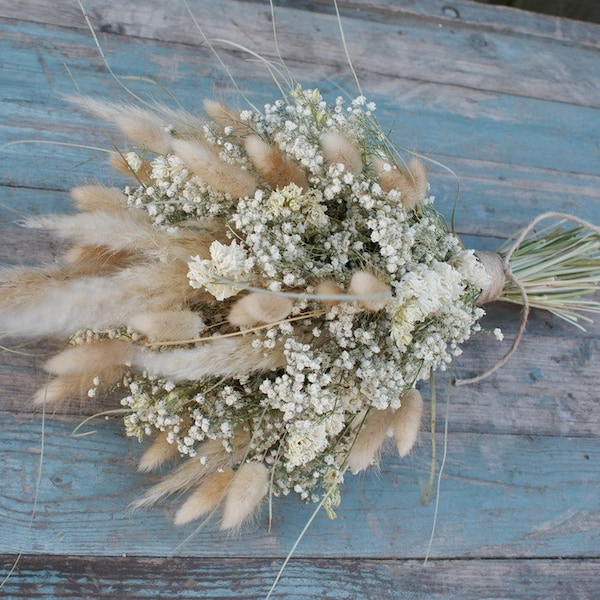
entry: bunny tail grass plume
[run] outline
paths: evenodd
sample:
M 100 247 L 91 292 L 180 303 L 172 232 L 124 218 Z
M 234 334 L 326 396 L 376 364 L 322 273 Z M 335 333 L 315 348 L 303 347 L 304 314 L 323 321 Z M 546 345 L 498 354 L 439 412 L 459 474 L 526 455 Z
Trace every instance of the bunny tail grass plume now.
M 128 322 L 129 327 L 139 332 L 148 338 L 150 342 L 165 341 L 173 341 L 188 340 L 196 338 L 207 327 L 198 313 L 190 310 L 171 310 L 169 311 L 160 311 L 141 313 L 130 318 Z
M 150 507 L 165 498 L 179 492 L 184 492 L 189 490 L 200 483 L 207 474 L 212 471 L 196 457 L 187 460 L 173 471 L 160 482 L 152 487 L 130 505 L 133 510 Z
M 72 189 L 70 193 L 74 201 L 77 208 L 81 211 L 120 211 L 124 210 L 126 206 L 127 198 L 121 189 L 114 187 L 107 187 L 99 185 L 84 185 Z
M 289 315 L 293 307 L 293 301 L 285 297 L 254 292 L 244 296 L 235 302 L 229 314 L 228 319 L 230 323 L 239 327 L 246 327 L 254 325 L 258 323 L 275 323 L 284 319 Z
M 226 491 L 234 476 L 234 472 L 230 467 L 206 476 L 199 488 L 194 491 L 179 509 L 176 514 L 174 521 L 175 525 L 182 525 L 191 521 L 197 519 L 210 513 L 219 505 L 224 498 Z
M 112 152 L 109 157 L 109 162 L 112 168 L 121 173 L 128 176 L 147 188 L 151 186 L 153 181 L 152 176 L 153 172 L 152 163 L 148 160 L 137 155 L 123 154 L 120 152 Z
M 400 457 L 406 456 L 413 447 L 417 440 L 420 428 L 421 420 L 423 409 L 423 398 L 419 391 L 415 389 L 411 389 L 402 396 L 400 408 L 393 412 L 391 419 L 391 425 L 395 440 L 397 449 Z
M 0 312 L 0 330 L 6 334 L 30 336 L 39 335 L 70 335 L 79 330 L 91 328 L 101 329 L 122 325 L 124 321 L 145 310 L 162 310 L 177 307 L 194 294 L 187 282 L 187 266 L 183 262 L 178 273 L 176 264 L 169 265 L 158 263 L 127 268 L 107 277 L 88 277 L 64 282 L 46 277 L 34 277 L 31 286 L 20 288 L 20 304 L 11 306 Z M 5 300 L 0 285 L 0 305 Z M 156 287 L 156 280 L 164 282 L 162 286 Z
M 220 192 L 231 194 L 232 197 L 237 198 L 253 195 L 258 184 L 253 175 L 239 166 L 222 161 L 218 155 L 204 144 L 197 142 L 175 139 L 172 145 L 175 152 L 198 176 Z
M 377 296 L 372 299 L 360 300 L 360 304 L 370 311 L 376 312 L 383 309 L 391 298 L 391 290 L 389 286 L 372 274 L 366 271 L 358 271 L 353 274 L 350 283 L 349 292 L 358 296 Z
M 141 147 L 159 154 L 165 154 L 169 152 L 171 145 L 171 136 L 167 133 L 164 122 L 154 113 L 148 110 L 124 104 L 114 104 L 93 99 L 88 97 L 80 98 L 72 97 L 71 101 L 99 117 L 115 124 L 121 131 L 126 138 Z
M 285 360 L 282 349 L 275 349 L 268 354 L 261 348 L 255 348 L 252 344 L 252 340 L 247 338 L 228 338 L 205 342 L 194 349 L 179 349 L 161 352 L 151 352 L 140 350 L 131 362 L 135 368 L 164 377 L 176 382 L 188 379 L 195 380 L 213 376 L 232 377 L 275 369 L 285 365 Z
M 161 236 L 152 225 L 147 213 L 133 209 L 125 211 L 89 211 L 70 216 L 46 217 L 35 217 L 26 221 L 25 226 L 32 228 L 41 228 L 50 230 L 56 235 L 78 244 L 103 246 L 113 251 L 129 250 L 138 251 L 146 249 L 155 249 Z
M 220 127 L 224 131 L 230 129 L 233 136 L 240 137 L 245 137 L 253 133 L 252 128 L 247 124 L 241 121 L 239 113 L 222 103 L 208 99 L 204 100 L 204 108 L 206 112 Z
M 329 131 L 321 136 L 320 140 L 326 162 L 330 164 L 342 164 L 349 173 L 356 175 L 362 171 L 363 167 L 363 163 L 361 153 L 359 149 L 351 140 L 335 131 Z
M 394 190 L 400 192 L 401 201 L 403 205 L 407 210 L 411 210 L 424 199 L 427 195 L 429 187 L 426 170 L 422 163 L 418 159 L 414 158 L 410 160 L 405 169 L 391 164 L 378 158 L 374 158 L 373 164 L 379 179 L 380 187 L 387 192 Z
M 227 489 L 223 510 L 223 518 L 221 524 L 221 530 L 236 530 L 248 519 L 252 516 L 267 493 L 269 488 L 269 474 L 267 469 L 262 463 L 250 462 L 240 466 L 231 480 Z
M 165 463 L 177 457 L 179 454 L 176 444 L 169 442 L 167 433 L 163 432 L 159 432 L 150 446 L 143 454 L 138 464 L 138 471 L 143 472 L 153 471 Z
M 302 189 L 308 189 L 308 181 L 305 172 L 294 162 L 286 157 L 282 152 L 272 145 L 265 142 L 257 135 L 252 135 L 247 138 L 245 142 L 245 148 L 252 162 L 259 173 L 273 189 L 282 188 L 291 183 L 293 183 Z
M 107 275 L 128 267 L 138 262 L 138 257 L 133 253 L 125 250 L 119 251 L 115 251 L 105 246 L 91 246 L 83 245 L 81 246 L 73 246 L 63 255 L 64 269 L 64 279 L 74 278 L 98 275 Z
M 160 482 L 148 490 L 130 506 L 134 509 L 148 507 L 156 503 L 162 499 L 178 492 L 185 492 L 199 485 L 207 475 L 234 465 L 240 461 L 249 441 L 249 436 L 243 429 L 237 429 L 231 441 L 232 447 L 230 452 L 226 452 L 221 440 L 207 440 L 199 446 L 197 455 L 188 459 Z
M 25 304 L 43 296 L 48 286 L 52 284 L 55 278 L 60 278 L 61 274 L 60 269 L 56 267 L 42 268 L 10 268 L 0 270 L 0 331 L 4 336 L 10 333 L 12 327 L 9 319 L 3 319 L 3 313 L 17 310 Z
M 57 375 L 71 375 L 101 370 L 109 367 L 122 366 L 129 362 L 133 356 L 133 346 L 129 341 L 114 339 L 81 344 L 67 349 L 56 355 L 47 361 L 44 367 L 47 372 Z
M 125 368 L 121 366 L 109 366 L 87 372 L 56 376 L 34 394 L 33 403 L 37 406 L 48 403 L 58 403 L 76 399 L 92 398 L 98 394 L 108 391 L 122 379 L 125 373 Z
M 367 468 L 375 463 L 381 450 L 386 438 L 390 423 L 390 410 L 372 410 L 367 414 L 362 423 L 353 444 L 348 458 L 347 465 L 351 472 L 355 474 Z
M 334 281 L 330 280 L 324 280 L 316 285 L 315 290 L 315 296 L 333 296 L 340 295 L 344 293 L 344 288 L 342 287 Z M 335 305 L 339 303 L 339 300 L 333 300 L 325 298 L 319 300 L 325 305 Z

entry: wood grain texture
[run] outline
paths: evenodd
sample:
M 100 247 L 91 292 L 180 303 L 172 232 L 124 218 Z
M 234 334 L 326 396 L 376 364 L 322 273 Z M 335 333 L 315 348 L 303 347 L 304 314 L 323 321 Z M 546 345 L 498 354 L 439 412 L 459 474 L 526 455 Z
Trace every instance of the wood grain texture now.
M 600 562 L 595 560 L 488 560 L 484 561 L 434 560 L 425 565 L 420 561 L 389 559 L 384 560 L 354 559 L 295 559 L 289 564 L 273 598 L 291 600 L 322 599 L 351 600 L 376 598 L 380 600 L 413 600 L 420 597 L 430 600 L 501 600 L 523 598 L 530 600 L 562 600 L 566 598 L 581 600 L 596 600 L 600 587 L 597 577 Z M 16 571 L 6 587 L 6 593 L 14 600 L 34 600 L 51 597 L 69 600 L 185 598 L 258 600 L 264 598 L 279 569 L 280 562 L 269 558 L 211 558 L 199 559 L 167 558 L 144 559 L 135 557 L 97 558 L 71 556 L 61 560 L 50 557 L 27 556 L 21 559 Z M 9 557 L 3 557 L 0 568 L 10 566 Z M 234 572 L 240 576 L 235 582 L 227 575 Z
M 42 478 L 37 486 L 42 430 L 40 419 L 0 414 L 3 437 L 3 488 L 0 494 L 0 516 L 5 534 L 0 544 L 0 553 L 46 553 L 50 554 L 167 556 L 173 552 L 187 556 L 261 556 L 284 557 L 314 509 L 293 497 L 276 499 L 273 504 L 273 521 L 269 532 L 267 511 L 239 536 L 230 536 L 209 525 L 181 547 L 194 527 L 174 528 L 172 520 L 180 498 L 148 511 L 130 513 L 127 508 L 158 476 L 135 474 L 135 464 L 142 451 L 137 441 L 124 439 L 120 422 L 99 420 L 81 429 L 89 435 L 71 437 L 80 419 L 57 420 L 48 418 L 45 424 Z M 431 557 L 513 558 L 518 557 L 596 557 L 600 538 L 600 473 L 596 467 L 600 456 L 600 439 L 593 437 L 452 433 L 449 437 L 437 526 Z M 306 534 L 295 555 L 309 557 L 424 558 L 433 521 L 434 503 L 421 507 L 420 498 L 429 473 L 430 452 L 426 434 L 421 436 L 420 445 L 410 458 L 401 461 L 390 451 L 378 473 L 372 472 L 356 477 L 348 476 L 337 518 L 331 522 L 323 512 Z M 38 506 L 34 520 L 30 522 L 36 489 Z M 442 435 L 437 438 L 440 449 L 443 443 Z
M 337 521 L 318 514 L 280 584 L 276 598 L 433 598 L 597 599 L 600 538 L 600 425 L 598 387 L 600 323 L 583 333 L 546 314 L 534 311 L 521 347 L 508 366 L 481 384 L 451 390 L 448 447 L 430 564 L 423 567 L 435 506 L 419 504 L 429 467 L 429 441 L 425 422 L 418 447 L 407 460 L 387 454 L 380 472 L 348 478 Z M 600 223 L 600 26 L 459 0 L 339 0 L 348 48 L 365 93 L 377 103 L 380 119 L 397 145 L 422 152 L 454 171 L 430 165 L 430 178 L 438 207 L 449 219 L 459 190 L 456 226 L 469 246 L 490 249 L 543 210 L 560 210 Z M 143 447 L 124 436 L 118 419 L 90 423 L 83 438 L 70 435 L 84 416 L 111 406 L 111 401 L 76 402 L 46 414 L 43 436 L 40 412 L 31 410 L 30 395 L 47 380 L 42 364 L 61 342 L 2 340 L 13 351 L 0 353 L 0 573 L 6 573 L 18 551 L 27 554 L 1 590 L 9 598 L 262 598 L 313 509 L 290 497 L 274 501 L 271 531 L 266 513 L 238 537 L 226 536 L 210 525 L 181 547 L 187 533 L 170 525 L 179 500 L 144 513 L 129 513 L 126 508 L 157 476 L 141 476 L 135 468 Z M 65 96 L 76 94 L 132 99 L 108 72 L 75 0 L 0 2 L 0 266 L 51 263 L 61 247 L 47 235 L 17 227 L 26 215 L 71 211 L 68 188 L 95 180 L 114 186 L 125 182 L 107 167 L 105 149 L 123 144 L 114 131 L 69 104 Z M 222 98 L 239 107 L 245 103 L 204 42 L 181 2 L 85 0 L 86 9 L 114 73 L 141 97 L 173 104 L 158 82 L 191 111 L 198 111 L 204 96 Z M 336 15 L 330 0 L 276 1 L 275 19 L 282 56 L 299 81 L 321 87 L 329 98 L 356 88 L 341 45 Z M 267 0 L 198 0 L 189 3 L 208 37 L 231 39 L 274 59 L 272 14 Z M 256 103 L 273 100 L 275 89 L 267 71 L 238 51 L 219 43 L 219 52 L 241 89 Z M 485 370 L 507 347 L 482 334 L 466 344 L 455 374 L 467 377 Z M 517 329 L 518 309 L 508 305 L 489 308 L 486 328 L 503 327 L 508 341 Z M 438 467 L 443 443 L 443 406 L 448 374 L 438 375 Z

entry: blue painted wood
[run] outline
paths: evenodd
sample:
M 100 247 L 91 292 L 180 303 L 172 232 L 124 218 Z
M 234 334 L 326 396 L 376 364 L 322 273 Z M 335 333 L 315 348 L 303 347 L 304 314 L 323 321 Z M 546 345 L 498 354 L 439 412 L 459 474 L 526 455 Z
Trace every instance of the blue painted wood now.
M 181 548 L 177 549 L 194 527 L 175 528 L 171 523 L 178 501 L 145 512 L 129 513 L 126 506 L 138 497 L 153 478 L 135 473 L 135 463 L 141 449 L 136 441 L 124 440 L 120 423 L 101 421 L 94 426 L 95 434 L 79 438 L 69 437 L 77 421 L 47 420 L 44 439 L 44 460 L 35 517 L 30 524 L 40 455 L 40 421 L 14 417 L 0 414 L 4 441 L 2 457 L 3 485 L 0 494 L 0 517 L 4 534 L 0 546 L 0 554 L 23 552 L 49 554 L 167 556 L 173 553 L 188 556 L 285 556 L 313 510 L 293 496 L 273 501 L 273 523 L 269 532 L 266 512 L 239 536 L 229 536 L 209 526 Z M 438 520 L 431 557 L 596 557 L 600 541 L 600 439 L 596 437 L 558 437 L 451 433 L 448 439 L 448 455 L 442 483 Z M 324 513 L 318 515 L 295 554 L 300 557 L 424 558 L 433 521 L 434 505 L 420 506 L 421 491 L 429 471 L 429 451 L 426 437 L 411 458 L 401 461 L 391 454 L 385 459 L 380 474 L 373 472 L 347 479 L 337 520 L 330 521 Z
M 396 80 L 391 98 L 376 96 L 384 125 L 391 128 L 395 142 L 429 153 L 455 170 L 463 187 L 457 222 L 460 232 L 475 232 L 505 237 L 546 207 L 571 212 L 592 220 L 598 218 L 599 186 L 597 144 L 600 133 L 600 114 L 597 109 L 499 94 L 490 95 L 450 86 L 430 87 L 408 80 Z M 4 89 L 7 124 L 18 123 L 18 127 L 0 127 L 0 143 L 31 139 L 93 144 L 108 148 L 107 132 L 94 121 L 68 108 L 60 96 L 76 92 L 77 86 L 87 95 L 114 94 L 117 87 L 107 74 L 98 73 L 101 63 L 88 33 L 11 24 L 5 27 L 1 53 L 9 57 Z M 104 153 L 39 144 L 5 148 L 0 180 L 9 185 L 61 189 L 98 177 L 109 184 L 123 182 L 106 168 Z M 150 66 L 157 80 L 173 84 L 182 103 L 191 108 L 198 105 L 198 90 L 212 90 L 218 81 L 220 87 L 231 87 L 206 54 L 201 62 L 197 49 L 178 49 L 178 82 L 165 67 L 171 47 L 157 44 L 119 43 L 107 38 L 107 51 L 119 73 L 146 75 Z M 432 180 L 439 207 L 449 218 L 456 191 L 456 182 L 443 171 L 433 169 Z M 264 73 L 258 82 L 254 73 L 252 82 L 240 75 L 241 86 L 266 100 L 275 92 Z M 43 197 L 37 211 L 50 212 L 53 208 Z M 503 210 L 506 202 L 520 205 L 519 212 Z M 38 103 L 23 99 L 40 97 L 34 90 L 45 90 Z M 44 44 L 36 43 L 35 53 L 23 51 L 44 38 Z M 482 163 L 460 157 L 474 157 L 494 162 Z M 571 170 L 588 175 L 572 175 Z M 307 69 L 299 66 L 300 76 Z M 332 84 L 325 84 L 335 94 Z
M 380 472 L 348 479 L 337 521 L 318 515 L 278 591 L 281 598 L 598 598 L 600 418 L 597 388 L 599 324 L 580 334 L 542 313 L 534 313 L 519 353 L 507 367 L 479 385 L 452 391 L 446 468 L 430 568 L 421 567 L 433 519 L 434 505 L 420 506 L 419 499 L 429 466 L 427 434 L 408 461 L 387 456 Z M 461 189 L 456 227 L 474 247 L 491 247 L 542 210 L 562 210 L 600 222 L 599 27 L 486 7 L 463 0 L 450 4 L 435 0 L 379 0 L 375 2 L 343 0 L 341 4 L 349 47 L 365 90 L 378 103 L 380 117 L 398 144 L 429 153 L 458 173 Z M 23 349 L 37 357 L 0 353 L 0 552 L 5 573 L 15 552 L 30 553 L 1 592 L 15 598 L 262 597 L 312 510 L 292 497 L 274 502 L 272 531 L 268 532 L 266 514 L 236 538 L 208 528 L 179 550 L 184 533 L 170 525 L 177 503 L 130 515 L 125 508 L 153 479 L 134 472 L 142 447 L 123 437 L 119 421 L 94 423 L 97 434 L 75 439 L 69 435 L 76 422 L 98 408 L 76 404 L 62 409 L 71 416 L 47 415 L 40 486 L 37 482 L 41 445 L 39 413 L 32 417 L 29 396 L 46 380 L 40 366 L 51 345 Z M 109 146 L 109 131 L 67 104 L 62 95 L 76 93 L 124 98 L 121 88 L 108 76 L 74 0 L 24 0 L 18 5 L 0 0 L 0 143 L 30 139 Z M 208 51 L 201 47 L 183 5 L 149 0 L 132 11 L 111 0 L 86 1 L 94 25 L 112 33 L 99 38 L 117 74 L 155 77 L 193 111 L 205 96 L 223 97 L 238 105 L 240 100 Z M 15 227 L 20 215 L 70 211 L 66 189 L 96 177 L 107 184 L 123 182 L 107 168 L 103 152 L 29 143 L 0 151 L 0 265 L 49 261 L 59 247 L 47 237 Z M 318 84 L 331 96 L 355 88 L 343 55 L 332 7 L 322 0 L 288 4 L 276 13 L 280 44 L 287 61 L 301 81 Z M 273 56 L 268 3 L 227 1 L 193 3 L 210 35 L 238 40 L 265 54 Z M 265 72 L 237 53 L 222 52 L 244 90 L 257 102 L 272 100 L 274 88 Z M 468 344 L 458 366 L 461 376 L 481 372 L 502 350 L 483 336 Z M 442 212 L 450 216 L 457 183 L 445 170 L 433 168 L 432 186 Z M 489 328 L 500 325 L 510 338 L 516 327 L 517 310 L 507 307 L 490 309 Z M 140 94 L 166 99 L 156 86 L 127 80 Z M 448 7 L 458 9 L 460 18 L 449 17 Z M 160 559 L 173 553 L 190 558 Z
M 420 561 L 405 561 L 389 558 L 383 560 L 355 559 L 292 560 L 279 583 L 273 598 L 291 600 L 322 599 L 351 600 L 376 598 L 380 600 L 454 600 L 511 599 L 544 600 L 550 598 L 576 598 L 582 600 L 597 600 L 599 588 L 597 575 L 600 561 L 562 560 L 486 560 L 482 576 L 480 561 L 434 560 L 425 565 Z M 276 576 L 281 562 L 269 558 L 145 559 L 124 557 L 99 559 L 71 557 L 60 563 L 51 557 L 24 557 L 5 587 L 7 596 L 15 600 L 35 600 L 40 599 L 73 600 L 182 598 L 263 600 Z

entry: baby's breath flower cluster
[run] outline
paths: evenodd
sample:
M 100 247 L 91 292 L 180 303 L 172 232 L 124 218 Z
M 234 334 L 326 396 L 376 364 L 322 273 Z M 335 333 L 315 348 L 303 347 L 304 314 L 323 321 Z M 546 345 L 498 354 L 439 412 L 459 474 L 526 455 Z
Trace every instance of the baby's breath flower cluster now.
M 210 333 L 213 339 L 234 334 L 236 305 L 251 293 L 261 308 L 261 297 L 286 309 L 278 319 L 257 318 L 255 324 L 240 318 L 238 332 L 259 354 L 281 354 L 280 363 L 263 371 L 174 382 L 147 372 L 129 374 L 125 382 L 129 393 L 122 403 L 132 411 L 126 418 L 127 433 L 140 437 L 160 430 L 182 455 L 209 460 L 203 453 L 207 440 L 219 440 L 234 462 L 257 461 L 269 468 L 273 496 L 296 491 L 302 498 L 317 501 L 327 494 L 331 506 L 359 432 L 373 412 L 399 410 L 403 396 L 434 369 L 445 368 L 477 326 L 483 312 L 474 301 L 489 282 L 485 269 L 444 225 L 425 187 L 419 202 L 407 207 L 402 186 L 388 185 L 389 176 L 402 176 L 413 194 L 418 175 L 395 157 L 373 116 L 374 106 L 361 96 L 347 105 L 340 98 L 330 107 L 316 91 L 297 88 L 289 102 L 281 100 L 266 106 L 263 113 L 245 109 L 232 126 L 207 125 L 202 132 L 204 142 L 227 164 L 256 177 L 256 188 L 237 197 L 204 181 L 174 152 L 153 159 L 149 183 L 127 191 L 129 205 L 146 209 L 157 228 L 175 232 L 193 218 L 219 219 L 224 225 L 225 237 L 211 243 L 208 255 L 189 255 L 189 285 L 205 292 L 218 303 L 232 303 L 232 318 Z M 240 126 L 279 156 L 278 160 L 294 174 L 293 180 L 277 185 L 260 171 L 261 162 L 239 133 Z M 128 155 L 128 163 L 140 169 L 141 156 Z M 247 439 L 242 452 L 236 449 L 235 436 Z

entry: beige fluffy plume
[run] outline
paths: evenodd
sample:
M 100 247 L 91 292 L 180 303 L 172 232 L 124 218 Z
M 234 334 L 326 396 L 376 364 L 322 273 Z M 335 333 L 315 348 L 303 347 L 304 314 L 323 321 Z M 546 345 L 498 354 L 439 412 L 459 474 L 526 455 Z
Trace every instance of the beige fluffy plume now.
M 228 467 L 224 469 L 217 471 L 205 477 L 203 482 L 198 489 L 193 492 L 179 509 L 176 514 L 174 521 L 176 525 L 181 525 L 211 513 L 221 502 L 224 498 L 227 489 L 234 476 L 234 471 Z
M 358 271 L 353 274 L 350 284 L 349 292 L 358 296 L 365 296 L 365 298 L 358 300 L 360 304 L 370 311 L 376 312 L 383 309 L 386 305 L 391 297 L 391 290 L 389 286 L 374 275 L 366 271 Z
M 150 342 L 165 341 L 178 341 L 195 339 L 207 327 L 198 313 L 190 310 L 170 310 L 168 311 L 158 311 L 141 313 L 130 318 L 127 324 L 133 329 L 146 336 Z
M 283 296 L 254 292 L 244 296 L 235 302 L 229 314 L 228 319 L 230 323 L 239 327 L 246 327 L 261 323 L 276 323 L 286 318 L 292 310 L 293 305 L 293 301 L 289 298 Z
M 390 417 L 391 411 L 387 410 L 383 411 L 372 409 L 363 420 L 349 455 L 347 463 L 349 469 L 355 474 L 367 468 L 376 462 L 380 453 L 390 426 Z
M 194 380 L 201 379 L 208 376 L 220 376 L 229 377 L 245 375 L 260 371 L 267 371 L 284 366 L 286 362 L 282 349 L 277 347 L 266 354 L 262 348 L 254 348 L 251 338 L 240 337 L 216 339 L 190 349 L 179 349 L 161 352 L 150 352 L 139 348 L 132 360 L 132 366 L 137 369 L 146 371 L 151 374 L 163 376 L 175 382 L 182 381 L 187 379 Z
M 225 162 L 211 149 L 201 142 L 182 140 L 177 139 L 172 142 L 173 149 L 180 158 L 188 165 L 190 169 L 204 181 L 223 193 L 228 193 L 235 198 L 239 198 L 249 195 L 253 195 L 258 183 L 251 173 L 237 165 Z
M 325 159 L 328 163 L 333 164 L 338 163 L 343 164 L 346 170 L 354 175 L 359 174 L 363 168 L 363 162 L 360 150 L 355 144 L 346 137 L 339 133 L 334 131 L 329 131 L 321 136 L 321 145 Z
M 231 129 L 231 134 L 237 137 L 244 137 L 253 133 L 251 127 L 240 119 L 240 113 L 220 102 L 208 99 L 204 100 L 204 108 L 207 114 L 220 126 L 222 130 Z
M 95 185 L 86 185 L 73 188 L 70 193 L 78 209 L 82 211 L 120 211 L 124 209 L 126 205 L 126 196 L 120 188 Z
M 417 440 L 420 428 L 421 420 L 423 409 L 423 399 L 419 391 L 415 389 L 411 389 L 402 396 L 400 408 L 395 411 L 391 417 L 391 425 L 399 455 L 403 457 L 407 455 L 413 447 Z
M 406 209 L 411 210 L 426 197 L 429 189 L 426 170 L 422 163 L 416 158 L 411 159 L 404 169 L 377 158 L 373 159 L 373 165 L 378 176 L 380 187 L 387 192 L 394 190 L 400 191 L 400 197 L 402 204 Z
M 233 437 L 230 441 L 232 448 L 232 452 L 226 452 L 221 440 L 208 440 L 202 443 L 198 449 L 198 456 L 188 459 L 157 484 L 148 490 L 130 506 L 134 509 L 148 507 L 173 494 L 188 491 L 201 484 L 205 477 L 216 471 L 231 467 L 242 459 L 249 441 L 249 433 L 240 428 L 235 431 Z
M 148 472 L 156 469 L 165 463 L 179 456 L 179 452 L 176 444 L 170 443 L 166 432 L 159 432 L 150 446 L 143 454 L 138 464 L 138 471 L 143 472 Z
M 308 181 L 305 172 L 299 167 L 297 163 L 287 158 L 280 150 L 265 142 L 257 135 L 252 135 L 247 138 L 245 142 L 245 147 L 248 154 L 257 171 L 272 188 L 282 188 L 291 183 L 295 184 L 302 189 L 308 189 Z
M 249 462 L 240 466 L 228 486 L 223 509 L 223 517 L 220 529 L 227 530 L 234 530 L 239 528 L 247 519 L 251 518 L 268 491 L 269 485 L 269 477 L 267 468 L 261 463 L 255 462 Z
M 156 113 L 149 110 L 121 103 L 111 103 L 94 99 L 89 97 L 72 97 L 70 101 L 81 106 L 88 111 L 103 119 L 114 123 L 121 131 L 126 138 L 142 148 L 161 154 L 167 154 L 171 147 L 171 137 L 166 128 L 164 121 Z

